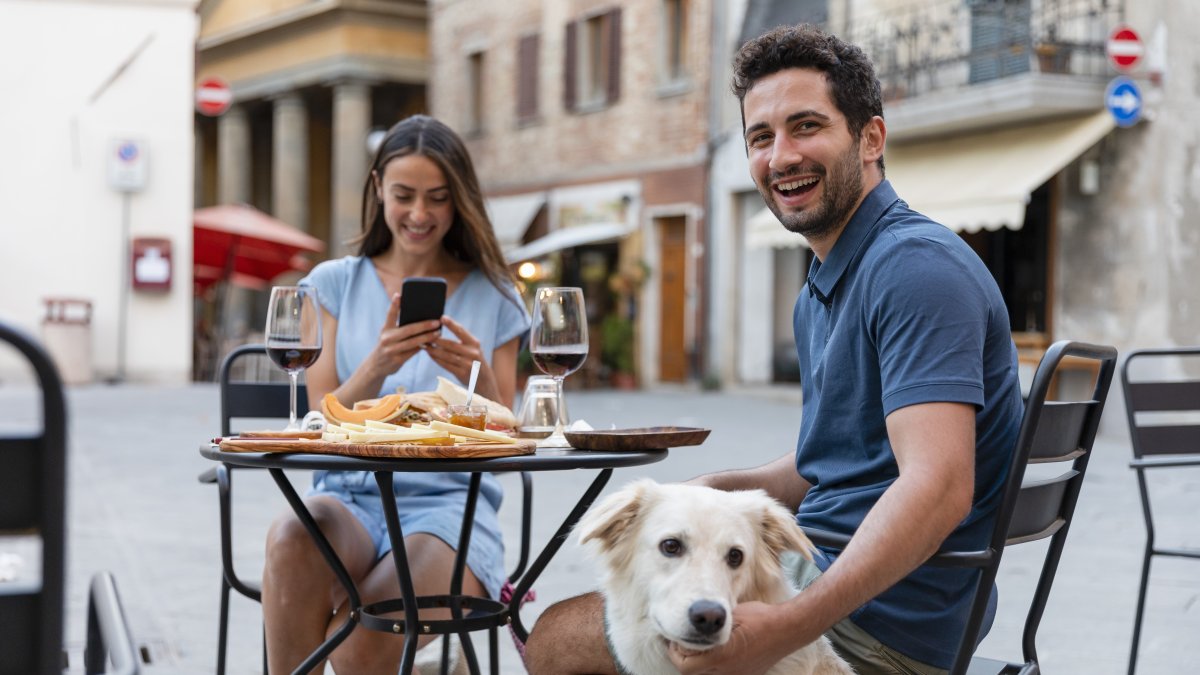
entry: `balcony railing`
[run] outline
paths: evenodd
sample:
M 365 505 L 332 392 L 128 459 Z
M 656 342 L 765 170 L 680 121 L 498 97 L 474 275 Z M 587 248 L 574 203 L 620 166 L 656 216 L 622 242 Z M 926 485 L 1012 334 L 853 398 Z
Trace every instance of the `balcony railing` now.
M 862 46 L 874 60 L 886 102 L 1032 73 L 1056 73 L 1099 78 L 1109 72 L 1104 50 L 1107 35 L 1123 18 L 1123 0 L 941 0 L 933 3 L 916 3 L 906 11 L 889 11 L 852 17 L 851 40 Z

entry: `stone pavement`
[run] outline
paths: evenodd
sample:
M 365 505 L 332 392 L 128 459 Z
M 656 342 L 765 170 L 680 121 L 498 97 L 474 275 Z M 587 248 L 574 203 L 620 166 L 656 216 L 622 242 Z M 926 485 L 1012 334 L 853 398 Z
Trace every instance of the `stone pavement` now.
M 196 482 L 210 463 L 198 455 L 198 445 L 218 432 L 216 385 L 81 387 L 70 389 L 68 642 L 72 650 L 72 672 L 80 672 L 87 580 L 98 569 L 114 572 L 135 637 L 151 658 L 146 673 L 211 674 L 215 667 L 219 572 L 218 520 L 214 487 Z M 1045 671 L 1067 675 L 1125 673 L 1144 534 L 1134 477 L 1127 467 L 1129 451 L 1121 429 L 1120 401 L 1111 402 L 1038 640 Z M 796 393 L 776 390 L 707 393 L 682 388 L 639 392 L 569 392 L 570 411 L 597 427 L 665 425 L 707 426 L 714 430 L 704 446 L 678 449 L 660 464 L 615 471 L 609 490 L 643 474 L 667 482 L 722 468 L 760 464 L 791 450 L 798 422 Z M 1195 673 L 1200 655 L 1200 565 L 1190 561 L 1164 560 L 1154 564 L 1139 673 Z M 1001 603 L 996 625 L 979 651 L 981 655 L 1019 656 L 1021 621 L 1040 566 L 1040 543 L 1009 549 L 1000 573 Z M 261 566 L 263 537 L 270 520 L 287 506 L 266 474 L 243 470 L 235 474 L 235 542 L 238 566 L 253 576 Z M 522 614 L 528 626 L 550 602 L 594 588 L 595 570 L 572 541 L 567 543 L 535 587 L 539 597 Z M 1164 514 L 1173 514 L 1160 538 L 1195 547 L 1200 545 L 1194 512 L 1200 505 L 1200 472 L 1179 472 L 1159 480 L 1163 498 L 1154 505 Z M 577 471 L 535 481 L 535 548 L 543 544 L 594 473 Z M 229 673 L 260 673 L 261 617 L 258 604 L 233 595 Z M 36 419 L 37 410 L 26 401 L 29 392 L 13 385 L 0 387 L 1 430 Z M 501 477 L 513 500 L 501 511 L 508 538 L 515 542 L 519 516 L 515 476 Z M 524 672 L 508 637 L 501 632 L 501 672 L 506 675 Z M 293 482 L 307 485 L 308 475 L 296 474 Z M 475 642 L 486 653 L 486 637 Z

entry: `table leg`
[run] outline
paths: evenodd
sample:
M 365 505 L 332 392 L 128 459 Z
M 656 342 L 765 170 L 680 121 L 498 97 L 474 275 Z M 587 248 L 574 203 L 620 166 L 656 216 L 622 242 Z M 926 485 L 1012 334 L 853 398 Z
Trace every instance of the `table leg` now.
M 450 589 L 450 596 L 461 596 L 463 580 L 478 496 L 480 490 L 482 474 L 477 472 L 471 474 L 470 483 L 460 533 L 460 537 Z M 458 633 L 471 675 L 479 675 L 480 671 L 477 658 L 468 632 L 464 630 Z M 456 602 L 451 602 L 450 607 L 453 621 L 461 622 L 463 618 L 461 606 Z M 448 646 L 448 636 L 444 640 Z
M 528 640 L 528 632 L 522 624 L 519 612 L 522 599 L 563 544 L 578 521 L 589 508 L 610 479 L 613 469 L 609 468 L 601 471 L 597 476 L 538 557 L 530 567 L 521 577 L 515 586 L 509 606 L 512 629 L 522 642 Z
M 269 472 L 296 515 L 309 533 L 320 552 L 347 592 L 350 611 L 346 622 L 332 635 L 328 638 L 295 670 L 293 674 L 309 673 L 325 660 L 329 655 L 350 633 L 355 627 L 361 602 L 354 583 L 349 574 L 299 496 L 281 469 L 271 468 Z
M 405 641 L 399 673 L 406 675 L 412 674 L 417 646 L 418 606 L 410 572 L 407 565 L 407 553 L 396 507 L 392 472 L 380 471 L 374 474 L 381 493 L 381 503 L 387 524 L 388 533 L 392 546 L 393 560 L 401 589 L 405 619 Z
M 408 567 L 404 536 L 399 520 L 392 480 L 392 472 L 379 471 L 374 474 L 380 490 L 382 505 L 393 550 L 393 559 L 402 593 L 402 604 L 405 615 L 405 645 L 399 672 L 406 675 L 411 673 L 417 649 L 416 645 L 421 625 L 428 632 L 429 626 L 420 623 L 418 613 L 419 603 L 412 581 L 411 572 Z M 474 675 L 479 675 L 480 671 L 468 630 L 464 624 L 462 600 L 462 585 L 482 475 L 477 472 L 471 474 L 449 593 L 446 604 L 451 610 L 451 625 L 460 628 L 458 632 L 470 672 Z M 497 662 L 493 661 L 493 673 L 497 668 Z

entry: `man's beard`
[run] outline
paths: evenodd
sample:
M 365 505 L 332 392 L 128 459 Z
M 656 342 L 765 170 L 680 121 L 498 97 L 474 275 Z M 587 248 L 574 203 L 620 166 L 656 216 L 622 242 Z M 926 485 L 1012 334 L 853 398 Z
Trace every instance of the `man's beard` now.
M 847 221 L 862 193 L 863 187 L 863 173 L 856 145 L 852 144 L 850 148 L 839 157 L 831 173 L 826 167 L 819 166 L 810 171 L 821 176 L 822 195 L 819 203 L 802 211 L 783 214 L 775 200 L 776 194 L 769 186 L 783 175 L 769 175 L 764 188 L 760 186 L 760 192 L 769 208 L 789 231 L 799 234 L 810 240 L 823 238 Z

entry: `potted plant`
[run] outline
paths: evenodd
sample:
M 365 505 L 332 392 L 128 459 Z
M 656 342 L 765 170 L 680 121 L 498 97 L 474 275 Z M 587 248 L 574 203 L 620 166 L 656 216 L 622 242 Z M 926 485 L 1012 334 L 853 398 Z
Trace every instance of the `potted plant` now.
M 601 349 L 601 362 L 609 371 L 611 384 L 618 389 L 636 389 L 636 382 L 634 360 L 634 327 L 632 321 L 613 312 L 605 317 L 601 325 L 602 344 Z

